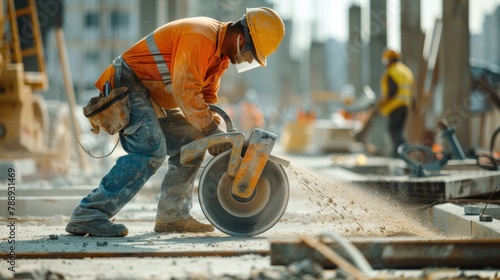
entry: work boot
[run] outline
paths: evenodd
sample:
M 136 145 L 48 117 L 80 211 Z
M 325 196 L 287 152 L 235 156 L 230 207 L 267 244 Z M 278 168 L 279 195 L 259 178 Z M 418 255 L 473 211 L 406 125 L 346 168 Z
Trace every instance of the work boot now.
M 189 218 L 173 222 L 167 223 L 156 221 L 154 229 L 155 232 L 164 233 L 186 233 L 190 232 L 193 233 L 210 232 L 214 232 L 214 227 L 210 224 L 206 224 L 202 223 L 191 217 Z
M 128 235 L 128 230 L 125 225 L 121 224 L 115 224 L 108 220 L 100 219 L 96 220 L 81 222 L 69 222 L 65 229 L 69 233 L 75 235 L 83 236 L 88 234 L 92 236 L 105 237 L 122 237 Z

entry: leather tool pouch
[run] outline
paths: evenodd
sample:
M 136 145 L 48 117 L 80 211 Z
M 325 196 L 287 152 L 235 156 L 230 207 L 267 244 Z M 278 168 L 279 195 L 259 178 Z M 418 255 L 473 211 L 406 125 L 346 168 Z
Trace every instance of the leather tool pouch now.
M 92 126 L 91 130 L 94 134 L 98 134 L 101 128 L 111 136 L 120 131 L 128 125 L 130 121 L 130 107 L 128 91 L 127 87 L 120 87 L 112 90 L 111 91 L 108 96 L 93 97 L 83 109 L 83 113 L 89 120 Z
M 98 134 L 101 128 L 110 135 L 113 135 L 126 127 L 130 121 L 130 107 L 128 91 L 128 87 L 120 87 L 120 82 L 124 61 L 121 56 L 119 56 L 112 61 L 115 68 L 114 84 L 115 88 L 109 92 L 111 83 L 107 82 L 103 91 L 98 97 L 93 97 L 83 109 L 83 113 L 89 120 L 92 126 L 91 130 L 94 134 Z

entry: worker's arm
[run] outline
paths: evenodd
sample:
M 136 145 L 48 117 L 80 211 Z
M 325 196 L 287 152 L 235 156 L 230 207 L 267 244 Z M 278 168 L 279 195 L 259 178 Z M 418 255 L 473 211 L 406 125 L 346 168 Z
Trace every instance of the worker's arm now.
M 201 130 L 210 129 L 213 125 L 214 118 L 212 112 L 210 111 L 202 91 L 205 81 L 205 76 L 207 71 L 209 59 L 213 55 L 214 47 L 207 39 L 199 35 L 185 35 L 180 40 L 172 60 L 173 74 L 172 78 L 173 92 L 173 96 L 177 104 L 183 112 L 187 119 L 192 125 Z
M 388 90 L 388 99 L 391 99 L 395 97 L 396 96 L 399 89 L 399 87 L 398 85 L 392 77 L 392 76 L 389 75 L 387 78 Z
M 382 97 L 378 103 L 376 107 L 380 108 L 384 107 L 390 100 L 396 96 L 399 89 L 399 87 L 393 78 L 389 75 L 388 75 L 386 79 L 381 82 L 384 83 L 381 88 L 382 88 Z
M 192 125 L 201 130 L 207 135 L 226 133 L 218 124 L 212 113 L 209 109 L 208 103 L 216 103 L 217 99 L 216 91 L 219 89 L 219 81 L 220 75 L 211 77 L 207 81 L 206 79 L 209 60 L 213 54 L 215 48 L 202 36 L 195 35 L 182 38 L 178 46 L 178 50 L 173 60 L 174 74 L 172 83 L 173 85 L 173 97 L 188 120 Z M 209 148 L 209 153 L 215 156 L 229 149 L 231 145 L 227 143 L 223 143 Z

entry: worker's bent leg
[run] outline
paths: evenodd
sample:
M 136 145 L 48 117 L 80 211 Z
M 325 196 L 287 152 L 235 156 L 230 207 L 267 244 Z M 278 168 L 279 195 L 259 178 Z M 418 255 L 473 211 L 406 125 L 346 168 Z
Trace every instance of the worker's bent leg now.
M 102 178 L 99 187 L 95 189 L 81 201 L 74 211 L 71 218 L 73 222 L 108 219 L 117 214 L 133 197 L 164 162 L 166 155 L 166 144 L 160 126 L 153 109 L 146 95 L 139 92 L 130 93 L 131 117 L 130 123 L 124 130 L 120 132 L 120 139 L 122 147 L 128 154 L 119 158 L 114 166 L 107 175 Z
M 180 155 L 169 157 L 169 168 L 161 187 L 161 195 L 158 207 L 157 217 L 154 228 L 155 232 L 165 233 L 178 232 L 189 232 L 193 233 L 204 232 L 210 232 L 214 231 L 214 227 L 209 224 L 205 224 L 195 219 L 189 214 L 192 206 L 192 198 L 194 182 L 198 170 L 204 158 L 199 158 L 194 160 L 188 165 L 184 166 L 180 164 Z
M 196 220 L 189 214 L 192 207 L 192 200 L 194 183 L 198 171 L 205 157 L 203 156 L 190 162 L 186 165 L 180 164 L 180 148 L 184 145 L 205 136 L 202 132 L 191 125 L 185 118 L 180 111 L 171 110 L 167 112 L 167 117 L 160 120 L 160 124 L 164 133 L 167 145 L 169 160 L 169 167 L 161 186 L 161 193 L 158 205 L 157 214 L 154 231 L 163 233 L 174 232 L 210 232 L 214 230 L 213 226 L 208 224 L 204 224 Z
M 161 193 L 159 201 L 156 220 L 163 223 L 167 223 L 180 220 L 185 219 L 190 217 L 190 210 L 192 207 L 192 201 L 194 181 L 198 170 L 203 160 L 203 158 L 196 159 L 189 163 L 189 165 L 184 166 L 180 164 L 180 155 L 176 155 L 168 158 L 168 169 L 161 186 Z

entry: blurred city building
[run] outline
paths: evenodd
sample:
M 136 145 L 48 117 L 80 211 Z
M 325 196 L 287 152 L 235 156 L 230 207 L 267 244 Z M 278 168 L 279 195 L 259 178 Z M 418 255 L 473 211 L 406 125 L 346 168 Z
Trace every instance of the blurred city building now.
M 470 57 L 475 59 L 490 63 L 495 66 L 500 67 L 500 33 L 498 29 L 500 25 L 500 7 L 496 7 L 498 8 L 485 16 L 483 24 L 483 31 L 481 34 L 477 34 L 471 35 L 471 52 Z
M 294 119 L 300 111 L 314 110 L 318 119 L 330 119 L 332 114 L 343 107 L 343 97 L 353 93 L 355 97 L 363 96 L 363 86 L 368 85 L 378 94 L 378 78 L 383 69 L 380 60 L 380 52 L 387 44 L 387 17 L 385 0 L 370 0 L 368 13 L 362 11 L 367 6 L 361 6 L 355 1 L 345 13 L 348 19 L 343 26 L 326 26 L 322 18 L 310 12 L 296 10 L 283 14 L 286 27 L 286 36 L 278 51 L 268 59 L 268 67 L 240 74 L 231 67 L 222 79 L 220 95 L 235 104 L 243 100 L 246 92 L 252 90 L 258 92 L 260 107 L 266 118 L 273 121 L 266 123 L 278 132 L 284 123 Z M 252 1 L 226 0 L 205 1 L 199 0 L 180 1 L 174 0 L 90 0 L 86 1 L 62 0 L 39 1 L 37 2 L 63 4 L 62 23 L 65 33 L 74 86 L 78 103 L 84 103 L 95 93 L 94 82 L 104 68 L 118 55 L 159 25 L 178 18 L 196 16 L 208 16 L 224 21 L 238 20 L 249 6 L 267 6 L 279 10 L 285 8 L 291 10 L 297 1 L 256 0 Z M 419 47 L 424 41 L 420 18 L 420 1 L 401 0 L 400 34 L 404 60 L 417 73 L 422 54 Z M 483 33 L 470 35 L 468 57 L 500 66 L 500 31 L 500 7 L 484 18 Z M 44 34 L 48 73 L 61 73 L 53 31 L 47 30 Z M 62 75 L 53 74 L 49 76 L 50 91 L 45 97 L 64 100 Z M 324 30 L 329 28 L 348 28 L 348 39 L 344 41 L 325 35 Z M 309 13 L 307 18 L 297 19 L 300 12 Z M 50 18 L 51 14 L 39 8 L 41 15 Z M 323 2 L 312 1 L 315 8 Z M 374 139 L 384 138 L 375 134 Z M 326 10 L 321 15 L 329 14 Z

